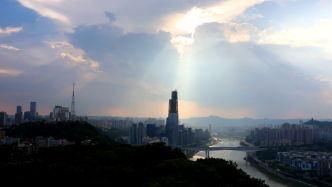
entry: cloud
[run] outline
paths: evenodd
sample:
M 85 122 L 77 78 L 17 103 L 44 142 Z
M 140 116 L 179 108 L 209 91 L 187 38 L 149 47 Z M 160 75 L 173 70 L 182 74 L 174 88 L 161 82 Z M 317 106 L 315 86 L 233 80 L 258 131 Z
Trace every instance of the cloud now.
M 194 40 L 190 37 L 191 38 L 187 37 L 179 36 L 178 37 L 172 38 L 171 43 L 172 41 L 172 43 L 177 49 L 180 55 L 182 56 L 184 52 L 184 48 L 187 44 L 188 45 L 192 44 Z
M 21 72 L 17 70 L 10 70 L 0 69 L 0 76 L 2 74 L 6 75 L 15 76 L 19 75 Z
M 198 25 L 205 23 L 219 22 L 220 23 L 229 23 L 238 16 L 240 15 L 248 20 L 250 19 L 254 19 L 262 17 L 261 15 L 256 15 L 246 16 L 242 13 L 247 9 L 257 4 L 263 3 L 266 0 L 254 0 L 250 1 L 244 0 L 227 0 L 229 1 L 224 1 L 218 4 L 214 4 L 213 6 L 203 8 L 193 7 L 190 11 L 181 14 L 169 15 L 168 20 L 165 25 L 162 29 L 170 32 L 175 35 L 193 33 Z
M 105 15 L 108 19 L 109 17 L 110 22 L 112 23 L 116 21 L 117 20 L 115 14 L 114 14 L 110 12 L 105 11 Z
M 176 35 L 193 32 L 196 26 L 204 23 L 215 22 L 229 22 L 236 17 L 243 14 L 245 10 L 255 5 L 265 2 L 267 0 L 222 0 L 224 1 L 208 0 L 203 1 L 197 0 L 180 0 L 158 1 L 151 1 L 139 0 L 135 1 L 125 0 L 121 1 L 111 0 L 98 0 L 98 3 L 93 1 L 85 0 L 59 1 L 60 0 L 18 0 L 22 5 L 34 10 L 43 16 L 58 20 L 62 22 L 66 31 L 72 31 L 72 29 L 80 25 L 91 25 L 113 23 L 116 15 L 117 25 L 124 28 L 125 32 L 136 32 L 140 31 L 149 32 L 154 32 L 158 30 L 163 30 Z M 260 17 L 257 15 L 252 15 L 251 18 Z
M 22 31 L 1 37 L 1 43 L 9 44 L 18 48 L 17 55 L 12 55 L 10 50 L 0 50 L 1 62 L 0 87 L 5 87 L 7 91 L 0 91 L 2 98 L 0 103 L 5 106 L 13 106 L 9 109 L 14 113 L 16 103 L 20 103 L 27 108 L 30 100 L 37 100 L 41 114 L 48 114 L 55 105 L 70 106 L 73 80 L 77 86 L 76 94 L 77 114 L 82 115 L 120 115 L 162 117 L 167 116 L 167 102 L 170 97 L 170 92 L 181 85 L 179 92 L 180 106 L 180 117 L 215 115 L 226 117 L 267 117 L 271 118 L 296 117 L 327 117 L 332 109 L 331 104 L 332 99 L 328 95 L 332 90 L 330 82 L 332 78 L 329 71 L 330 61 L 326 59 L 315 59 L 310 54 L 318 56 L 321 46 L 328 48 L 328 41 L 309 41 L 298 44 L 300 38 L 290 39 L 301 31 L 277 30 L 271 33 L 267 30 L 263 32 L 257 29 L 257 24 L 242 23 L 254 19 L 264 20 L 267 16 L 258 11 L 246 12 L 249 8 L 266 1 L 260 0 L 249 1 L 239 0 L 227 0 L 223 1 L 207 0 L 132 1 L 128 0 L 119 1 L 107 0 L 96 1 L 78 0 L 67 1 L 61 0 L 21 0 L 22 5 L 37 11 L 41 16 L 33 23 L 22 23 Z M 323 29 L 318 33 L 329 35 L 321 24 L 316 30 Z
M 308 52 L 313 48 L 303 47 L 294 48 L 291 46 L 283 46 L 263 44 L 259 44 L 249 41 L 239 41 L 232 43 L 228 41 L 226 34 L 223 30 L 220 30 L 220 24 L 214 23 L 200 25 L 195 31 L 193 44 L 189 45 L 184 48 L 185 52 L 181 60 L 182 65 L 181 69 L 182 79 L 186 82 L 182 82 L 181 93 L 181 98 L 191 101 L 199 101 L 198 106 L 202 108 L 211 108 L 223 110 L 248 109 L 252 117 L 260 118 L 266 116 L 277 118 L 281 118 L 288 115 L 288 111 L 296 110 L 301 108 L 301 115 L 299 112 L 295 117 L 299 117 L 307 115 L 313 115 L 322 117 L 327 114 L 326 110 L 331 110 L 332 108 L 328 103 L 331 99 L 324 96 L 323 95 L 332 91 L 331 85 L 321 81 L 317 81 L 316 77 L 320 72 L 332 80 L 330 75 L 323 70 L 329 67 L 330 61 L 320 61 L 320 66 L 317 66 L 316 59 L 311 57 Z M 321 114 L 312 111 L 314 110 L 320 111 Z M 311 105 L 311 110 L 305 107 Z
M 13 33 L 16 33 L 22 30 L 22 27 L 6 27 L 5 29 L 1 29 L 0 27 L 0 34 L 4 34 L 9 35 Z
M 224 24 L 220 24 L 219 29 L 223 31 L 224 36 L 227 38 L 230 43 L 241 42 L 250 41 L 251 35 L 255 35 L 253 34 L 257 33 L 258 29 L 253 26 L 253 25 L 245 23 L 241 24 L 231 23 L 226 23 Z
M 56 48 L 70 47 L 72 48 L 73 46 L 67 42 L 55 41 L 43 41 L 46 43 L 50 45 L 53 49 Z
M 20 3 L 24 6 L 28 8 L 33 9 L 37 12 L 42 16 L 48 17 L 50 18 L 59 20 L 63 22 L 69 22 L 69 21 L 68 17 L 62 14 L 55 10 L 52 9 L 57 8 L 56 4 L 62 2 L 57 0 L 53 1 L 52 0 L 48 1 L 28 0 L 19 0 Z
M 83 56 L 78 56 L 76 57 L 67 53 L 61 53 L 61 57 L 65 58 L 66 57 L 67 57 L 71 60 L 78 62 L 85 62 L 86 60 L 81 57 Z
M 162 65 L 167 66 L 170 64 L 175 64 L 178 56 L 176 49 L 172 46 L 171 39 L 171 34 L 160 30 L 157 34 L 139 33 L 124 33 L 122 28 L 112 25 L 102 24 L 104 25 L 96 25 L 88 26 L 82 25 L 75 28 L 75 32 L 67 34 L 70 43 L 75 47 L 83 50 L 88 58 L 101 63 L 106 69 L 111 68 L 127 68 L 145 72 L 155 61 L 162 60 L 166 63 Z
M 294 27 L 279 31 L 273 28 L 265 29 L 260 35 L 260 39 L 257 43 L 265 44 L 288 45 L 295 47 L 299 47 L 308 46 L 318 47 L 323 50 L 317 55 L 328 59 L 332 59 L 332 20 L 321 20 L 316 22 L 308 27 L 300 28 L 298 27 Z
M 10 46 L 6 44 L 0 44 L 0 47 L 5 48 L 9 50 L 19 50 L 19 49 L 12 46 Z

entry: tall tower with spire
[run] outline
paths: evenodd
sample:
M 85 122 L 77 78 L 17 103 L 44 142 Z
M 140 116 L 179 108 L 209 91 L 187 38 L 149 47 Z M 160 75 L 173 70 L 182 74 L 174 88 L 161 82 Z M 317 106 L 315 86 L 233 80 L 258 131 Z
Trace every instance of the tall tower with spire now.
M 169 111 L 168 116 L 166 122 L 166 137 L 168 137 L 169 143 L 174 146 L 180 145 L 179 144 L 178 140 L 179 138 L 179 124 L 178 105 L 178 95 L 177 90 L 173 91 L 172 90 L 171 98 L 169 101 Z
M 74 82 L 73 84 L 73 93 L 72 97 L 71 110 L 71 119 L 75 119 L 76 118 L 75 105 L 74 90 Z

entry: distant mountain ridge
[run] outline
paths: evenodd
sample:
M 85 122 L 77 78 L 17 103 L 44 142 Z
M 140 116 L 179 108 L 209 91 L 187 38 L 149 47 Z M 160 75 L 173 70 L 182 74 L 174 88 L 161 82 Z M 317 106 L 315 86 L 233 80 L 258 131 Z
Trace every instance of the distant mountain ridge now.
M 180 119 L 180 123 L 186 123 L 194 125 L 212 124 L 229 126 L 227 125 L 251 125 L 266 124 L 270 124 L 274 125 L 286 123 L 295 124 L 299 124 L 301 119 L 303 123 L 311 120 L 312 118 L 303 119 L 304 118 L 290 119 L 267 119 L 269 118 L 262 119 L 258 119 L 246 118 L 236 119 L 224 118 L 217 116 L 209 116 L 207 117 L 193 117 L 185 119 Z M 331 121 L 331 119 L 318 119 L 318 121 Z

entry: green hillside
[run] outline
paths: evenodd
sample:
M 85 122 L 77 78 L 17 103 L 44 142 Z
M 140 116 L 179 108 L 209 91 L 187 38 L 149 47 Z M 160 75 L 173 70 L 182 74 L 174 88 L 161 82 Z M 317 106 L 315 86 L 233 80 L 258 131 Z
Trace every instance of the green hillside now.
M 325 126 L 332 127 L 332 122 L 326 121 L 322 121 L 314 120 L 312 117 L 312 119 L 304 123 L 304 124 L 311 125 L 316 125 L 321 128 L 324 128 Z
M 67 139 L 68 141 L 72 141 L 78 143 L 84 140 L 89 139 L 93 142 L 106 143 L 115 143 L 109 137 L 102 134 L 94 127 L 88 123 L 74 122 L 59 122 L 48 124 L 41 122 L 30 122 L 18 125 L 15 125 L 11 127 L 6 129 L 6 136 L 13 137 L 34 138 L 38 136 L 49 137 L 51 136 L 56 139 Z

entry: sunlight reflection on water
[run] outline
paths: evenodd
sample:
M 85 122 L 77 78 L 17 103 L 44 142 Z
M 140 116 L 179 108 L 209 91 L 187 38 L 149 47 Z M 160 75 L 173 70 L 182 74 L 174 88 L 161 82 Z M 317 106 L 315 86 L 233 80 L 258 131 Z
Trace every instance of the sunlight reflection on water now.
M 231 160 L 235 161 L 238 165 L 239 169 L 240 168 L 252 177 L 258 178 L 266 181 L 264 182 L 271 187 L 283 187 L 287 186 L 281 183 L 282 182 L 277 181 L 263 173 L 259 171 L 249 163 L 247 162 L 243 159 L 246 155 L 246 153 L 241 151 L 210 151 L 210 157 L 217 158 L 222 158 L 226 160 Z M 222 139 L 222 142 L 220 142 L 212 146 L 213 147 L 235 147 L 239 146 L 239 140 Z M 205 157 L 205 151 L 201 151 L 197 153 L 191 159 L 191 160 L 204 159 Z

